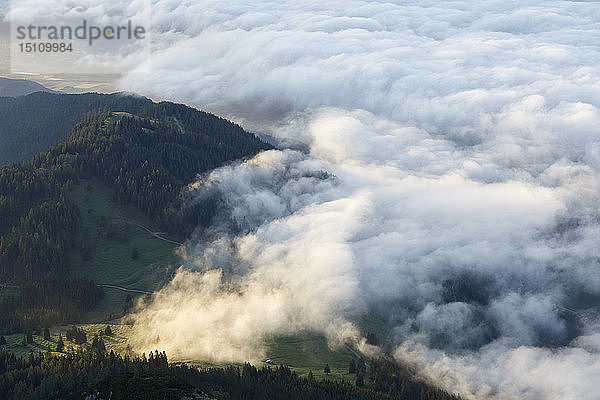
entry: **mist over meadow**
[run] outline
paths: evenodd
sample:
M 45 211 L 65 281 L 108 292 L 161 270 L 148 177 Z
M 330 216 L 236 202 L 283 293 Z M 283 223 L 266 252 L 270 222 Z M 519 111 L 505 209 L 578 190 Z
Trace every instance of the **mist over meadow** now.
M 280 148 L 203 175 L 190 188 L 190 203 L 219 198 L 217 216 L 210 227 L 198 229 L 182 251 L 184 264 L 172 281 L 136 316 L 136 349 L 162 348 L 175 357 L 230 361 L 259 360 L 266 355 L 265 341 L 275 336 L 309 332 L 323 333 L 333 348 L 348 342 L 368 352 L 379 351 L 365 344 L 361 323 L 366 315 L 375 316 L 388 333 L 381 350 L 415 367 L 421 376 L 467 398 L 514 399 L 598 399 L 596 380 L 600 373 L 600 332 L 598 307 L 600 299 L 600 193 L 600 8 L 596 2 L 538 1 L 415 1 L 393 2 L 363 1 L 192 1 L 156 0 L 152 2 L 153 57 L 149 59 L 151 74 L 137 73 L 131 58 L 123 61 L 126 73 L 119 83 L 122 88 L 158 99 L 184 102 L 231 119 L 269 139 Z

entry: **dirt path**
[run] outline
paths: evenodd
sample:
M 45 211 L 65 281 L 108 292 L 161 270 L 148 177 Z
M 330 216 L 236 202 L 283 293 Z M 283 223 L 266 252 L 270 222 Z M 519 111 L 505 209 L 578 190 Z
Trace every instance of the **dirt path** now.
M 115 285 L 105 284 L 99 284 L 96 286 L 106 288 L 111 288 L 120 290 L 128 292 L 140 293 L 145 294 L 153 294 L 153 292 L 143 291 L 144 290 L 131 289 Z
M 117 216 L 117 219 L 120 219 L 135 225 L 142 229 L 146 231 L 156 238 L 166 242 L 180 246 L 184 244 L 176 241 L 175 241 L 162 237 L 163 233 L 159 232 L 154 232 L 148 228 L 142 225 L 128 219 L 122 216 Z
M 0 283 L 0 288 L 11 288 L 18 289 L 21 287 L 14 285 L 7 284 L 1 283 Z

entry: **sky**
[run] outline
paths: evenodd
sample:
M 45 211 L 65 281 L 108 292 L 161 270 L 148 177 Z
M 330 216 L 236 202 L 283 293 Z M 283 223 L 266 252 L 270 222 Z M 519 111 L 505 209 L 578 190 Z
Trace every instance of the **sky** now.
M 129 55 L 123 58 L 117 87 L 156 99 L 182 102 L 229 118 L 275 142 L 281 148 L 211 171 L 189 187 L 191 203 L 216 195 L 221 199 L 218 216 L 211 227 L 198 229 L 182 251 L 185 262 L 172 281 L 135 317 L 138 329 L 133 345 L 139 349 L 163 348 L 175 357 L 227 361 L 260 360 L 270 337 L 313 331 L 325 335 L 332 347 L 350 342 L 367 353 L 379 351 L 365 344 L 361 324 L 366 315 L 375 316 L 386 333 L 382 350 L 415 367 L 421 376 L 467 398 L 510 399 L 598 399 L 595 381 L 600 374 L 600 332 L 598 306 L 600 296 L 599 219 L 600 123 L 600 5 L 591 1 L 388 1 L 190 1 L 154 0 L 151 5 L 152 56 Z

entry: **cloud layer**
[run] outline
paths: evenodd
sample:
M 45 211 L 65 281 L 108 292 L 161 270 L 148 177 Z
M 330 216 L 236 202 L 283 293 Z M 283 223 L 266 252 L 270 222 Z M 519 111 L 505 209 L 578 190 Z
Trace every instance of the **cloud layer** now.
M 139 349 L 158 345 L 177 356 L 232 360 L 260 358 L 265 338 L 309 330 L 324 333 L 333 345 L 345 340 L 359 342 L 361 316 L 374 314 L 389 331 L 386 343 L 398 360 L 413 363 L 424 376 L 467 397 L 552 399 L 593 398 L 597 395 L 590 382 L 598 373 L 598 301 L 600 294 L 598 194 L 600 105 L 600 10 L 594 2 L 539 1 L 425 2 L 330 1 L 190 2 L 158 0 L 153 3 L 153 53 L 150 76 L 132 72 L 121 80 L 122 87 L 158 98 L 182 101 L 228 116 L 292 149 L 263 153 L 255 159 L 213 171 L 194 186 L 195 199 L 216 194 L 221 200 L 218 221 L 186 246 L 186 266 L 137 318 Z

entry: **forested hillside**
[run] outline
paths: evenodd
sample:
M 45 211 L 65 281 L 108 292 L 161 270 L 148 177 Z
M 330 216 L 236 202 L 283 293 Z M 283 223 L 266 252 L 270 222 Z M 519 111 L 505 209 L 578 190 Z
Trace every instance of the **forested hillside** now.
M 120 94 L 102 94 L 90 93 L 73 95 L 69 94 L 56 94 L 44 92 L 37 92 L 25 96 L 17 97 L 0 97 L 0 165 L 12 162 L 26 161 L 40 152 L 46 150 L 66 137 L 68 133 L 80 119 L 82 114 L 95 109 L 101 110 L 106 108 L 138 114 L 145 108 L 153 104 L 150 100 L 142 97 Z
M 97 399 L 136 400 L 197 398 L 225 400 L 233 399 L 256 400 L 301 400 L 305 399 L 318 400 L 458 400 L 459 398 L 415 380 L 400 368 L 384 360 L 375 360 L 372 367 L 359 385 L 326 380 L 318 381 L 310 376 L 302 378 L 285 366 L 258 369 L 248 363 L 241 367 L 216 368 L 201 370 L 183 365 L 169 365 L 166 354 L 157 352 L 151 353 L 149 357 L 133 358 L 103 351 L 100 345 L 95 350 L 85 351 L 64 356 L 45 354 L 31 355 L 25 360 L 0 350 L 0 398 L 9 400 L 82 399 L 89 395 L 95 395 Z
M 199 173 L 214 168 L 227 161 L 255 154 L 270 147 L 231 122 L 184 106 L 166 103 L 157 104 L 131 97 L 131 104 L 146 105 L 136 116 L 123 112 L 99 111 L 87 112 L 65 140 L 26 163 L 5 165 L 0 171 L 0 283 L 9 285 L 0 294 L 0 332 L 4 333 L 45 328 L 53 324 L 77 321 L 83 312 L 92 308 L 102 296 L 102 290 L 87 278 L 71 279 L 69 273 L 71 267 L 68 254 L 74 247 L 85 251 L 86 239 L 79 231 L 81 212 L 78 206 L 67 199 L 65 193 L 83 177 L 100 180 L 113 191 L 113 200 L 134 205 L 167 229 L 184 233 L 202 219 L 210 217 L 210 212 L 200 208 L 193 214 L 187 214 L 183 225 L 179 212 L 181 190 Z

